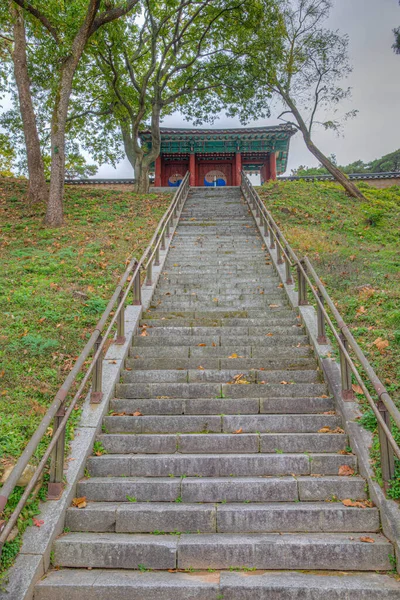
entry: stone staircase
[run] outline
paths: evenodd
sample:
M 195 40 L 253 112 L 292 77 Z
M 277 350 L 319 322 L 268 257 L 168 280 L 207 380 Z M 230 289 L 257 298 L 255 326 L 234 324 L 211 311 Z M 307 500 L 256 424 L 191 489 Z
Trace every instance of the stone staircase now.
M 87 497 L 86 509 L 69 508 L 66 520 L 66 532 L 55 542 L 53 564 L 57 566 L 36 586 L 35 600 L 108 600 L 220 600 L 379 600 L 400 598 L 400 584 L 383 572 L 392 570 L 392 545 L 380 532 L 379 511 L 369 503 L 365 481 L 357 473 L 357 464 L 302 327 L 285 296 L 239 188 L 212 189 L 194 188 L 190 192 L 150 309 L 144 315 L 99 439 L 106 453 L 88 459 L 88 476 L 80 482 L 76 495 Z M 360 501 L 360 506 L 345 506 L 341 500 Z

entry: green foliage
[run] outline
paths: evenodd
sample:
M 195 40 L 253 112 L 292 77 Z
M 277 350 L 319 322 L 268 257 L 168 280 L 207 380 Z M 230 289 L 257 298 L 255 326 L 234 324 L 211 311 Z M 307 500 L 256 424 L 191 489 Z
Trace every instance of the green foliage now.
M 0 176 L 11 176 L 13 172 L 11 172 L 16 155 L 15 151 L 8 135 L 4 133 L 0 133 Z
M 362 203 L 350 199 L 336 184 L 329 182 L 307 182 L 302 180 L 294 182 L 269 183 L 260 188 L 260 194 L 290 243 L 300 256 L 307 254 L 356 340 L 398 407 L 400 407 L 400 298 L 399 289 L 400 258 L 398 250 L 400 241 L 400 186 L 377 190 L 366 183 L 363 187 L 368 203 Z M 359 396 L 358 402 L 363 413 L 360 423 L 374 435 L 371 455 L 377 478 L 381 479 L 376 419 L 364 396 Z M 398 482 L 400 468 L 397 462 L 396 476 L 390 486 L 388 497 L 400 499 Z M 390 344 L 382 351 L 374 343 L 380 337 Z M 392 432 L 400 445 L 400 432 L 392 423 Z
M 383 156 L 368 163 L 364 163 L 361 159 L 347 165 L 339 166 L 340 170 L 346 174 L 365 173 L 396 172 L 400 171 L 400 149 L 396 151 Z M 293 175 L 301 176 L 322 175 L 330 174 L 321 164 L 317 167 L 307 167 L 302 165 L 292 171 Z M 360 188 L 363 183 L 362 181 L 359 185 Z

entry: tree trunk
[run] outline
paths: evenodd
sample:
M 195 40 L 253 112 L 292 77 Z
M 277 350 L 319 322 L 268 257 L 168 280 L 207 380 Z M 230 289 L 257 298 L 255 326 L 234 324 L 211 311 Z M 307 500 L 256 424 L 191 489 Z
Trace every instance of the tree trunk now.
M 149 191 L 149 169 L 148 165 L 144 162 L 143 156 L 138 156 L 135 163 L 135 184 L 134 189 L 136 193 L 143 194 L 147 194 Z
M 345 174 L 330 161 L 313 143 L 309 136 L 305 136 L 302 130 L 303 137 L 308 149 L 319 161 L 337 181 L 341 184 L 351 197 L 360 198 L 358 199 L 366 200 L 366 198 L 353 182 L 347 178 Z
M 71 74 L 71 69 L 67 68 L 68 64 L 68 58 L 62 70 L 60 80 L 56 94 L 55 104 L 52 117 L 51 130 L 51 165 L 50 188 L 45 223 L 52 227 L 60 227 L 63 223 L 63 204 L 64 190 L 65 168 L 65 132 L 69 100 L 72 88 L 72 81 L 75 68 Z
M 348 179 L 345 174 L 332 163 L 315 145 L 312 141 L 310 132 L 300 113 L 291 97 L 288 95 L 282 87 L 278 85 L 279 92 L 297 121 L 300 130 L 306 145 L 309 150 L 320 162 L 337 181 L 341 184 L 351 197 L 357 198 L 366 201 L 366 198 L 353 182 Z
M 26 44 L 25 27 L 22 12 L 19 7 L 13 6 L 12 11 L 14 19 L 14 48 L 12 56 L 13 60 L 15 77 L 18 91 L 18 95 L 23 127 L 26 149 L 29 179 L 28 198 L 29 203 L 35 203 L 43 201 L 47 201 L 48 193 L 44 171 L 44 166 L 36 123 L 36 119 L 34 111 L 30 89 L 30 81 L 27 64 Z

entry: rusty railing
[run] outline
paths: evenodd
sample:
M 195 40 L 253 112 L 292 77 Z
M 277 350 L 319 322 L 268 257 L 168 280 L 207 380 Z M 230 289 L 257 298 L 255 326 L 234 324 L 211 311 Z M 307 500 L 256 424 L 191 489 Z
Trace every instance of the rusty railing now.
M 189 172 L 187 172 L 175 194 L 171 203 L 161 219 L 148 246 L 140 259 L 133 258 L 127 267 L 94 331 L 56 395 L 53 401 L 0 491 L 0 513 L 4 510 L 10 495 L 52 422 L 53 426 L 52 438 L 23 494 L 7 522 L 3 521 L 0 537 L 0 549 L 5 542 L 50 459 L 50 478 L 48 486 L 48 499 L 57 500 L 62 495 L 65 452 L 65 429 L 69 418 L 88 381 L 92 376 L 92 383 L 90 395 L 90 403 L 100 403 L 103 397 L 102 386 L 102 366 L 104 346 L 109 337 L 114 335 L 115 323 L 117 330 L 114 343 L 121 344 L 125 343 L 124 324 L 125 304 L 132 290 L 134 305 L 141 305 L 141 270 L 146 269 L 145 285 L 152 285 L 152 267 L 160 264 L 160 250 L 166 249 L 166 238 L 170 238 L 170 230 L 179 215 L 186 200 L 189 189 Z M 93 353 L 91 361 L 72 400 L 67 404 L 67 397 L 72 387 L 91 353 Z M 105 332 L 104 330 L 110 316 L 111 318 Z
M 339 349 L 341 377 L 341 393 L 344 401 L 355 401 L 352 383 L 353 377 L 362 390 L 377 420 L 383 485 L 386 490 L 395 473 L 395 457 L 400 458 L 400 449 L 391 431 L 391 419 L 400 429 L 400 412 L 375 372 L 344 321 L 321 281 L 307 256 L 299 260 L 270 213 L 256 192 L 247 176 L 242 172 L 242 191 L 253 213 L 255 220 L 269 242 L 269 249 L 276 249 L 277 264 L 285 264 L 286 284 L 293 285 L 292 271 L 293 267 L 297 273 L 298 305 L 308 305 L 308 293 L 310 292 L 316 302 L 318 335 L 316 340 L 320 344 L 327 344 L 326 327 L 328 326 Z M 354 361 L 359 362 L 366 377 L 361 375 Z M 368 383 L 373 390 L 374 398 L 367 387 Z

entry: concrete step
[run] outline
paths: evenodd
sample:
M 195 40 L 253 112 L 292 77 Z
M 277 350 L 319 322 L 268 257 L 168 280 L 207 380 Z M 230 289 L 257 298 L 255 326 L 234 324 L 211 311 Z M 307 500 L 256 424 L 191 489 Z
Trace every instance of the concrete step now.
M 298 371 L 300 370 L 315 369 L 317 364 L 315 358 L 304 358 L 300 357 L 294 360 L 282 358 L 281 359 L 243 358 L 228 359 L 212 358 L 205 358 L 201 359 L 194 357 L 190 358 L 161 358 L 133 359 L 129 358 L 125 362 L 126 369 L 143 370 L 180 370 L 199 369 L 199 367 L 216 370 L 221 369 L 236 369 L 240 371 L 255 369 L 265 372 L 281 369 Z
M 321 375 L 316 369 L 312 370 L 272 370 L 266 373 L 264 369 L 261 371 L 256 369 L 248 370 L 243 370 L 235 368 L 235 363 L 231 362 L 232 369 L 194 369 L 184 370 L 180 369 L 160 370 L 127 370 L 123 371 L 122 375 L 124 383 L 190 383 L 213 382 L 228 383 L 235 380 L 234 378 L 243 375 L 243 379 L 251 383 L 265 382 L 267 377 L 269 382 L 279 382 L 283 380 L 295 381 L 297 383 L 316 383 L 321 381 Z
M 281 348 L 308 344 L 308 338 L 300 332 L 296 332 L 277 336 L 259 336 L 253 335 L 244 336 L 239 339 L 235 336 L 214 334 L 200 336 L 196 335 L 182 335 L 172 334 L 167 337 L 146 335 L 146 337 L 138 335 L 133 338 L 133 347 L 154 346 L 160 347 L 165 346 L 169 347 L 174 346 L 196 346 L 203 345 L 199 347 L 233 346 L 239 344 L 259 347 L 262 346 L 277 347 Z
M 64 600 L 96 600 L 112 598 L 116 600 L 184 600 L 213 600 L 220 598 L 232 600 L 397 600 L 400 596 L 400 584 L 389 576 L 375 573 L 343 573 L 339 575 L 332 573 L 317 574 L 286 571 L 255 573 L 243 572 L 215 572 L 211 573 L 195 572 L 186 573 L 174 572 L 147 572 L 112 570 L 101 570 L 63 569 L 51 571 L 48 576 L 37 584 L 35 591 L 35 600 L 53 600 L 58 597 Z
M 88 501 L 99 502 L 125 502 L 128 496 L 136 498 L 137 502 L 175 502 L 178 497 L 184 502 L 196 503 L 265 502 L 320 502 L 345 499 L 364 500 L 367 496 L 365 481 L 360 476 L 321 476 L 317 477 L 303 476 L 280 476 L 275 477 L 269 476 L 247 477 L 150 477 L 91 477 L 83 480 L 78 484 L 77 495 L 87 497 Z
M 329 412 L 333 411 L 334 405 L 332 398 L 324 397 L 287 397 L 276 398 L 269 398 L 197 398 L 187 399 L 165 398 L 131 399 L 111 399 L 111 409 L 115 412 L 130 415 L 138 411 L 144 415 L 206 415 L 245 414 L 311 414 Z
M 213 346 L 211 344 L 207 346 L 139 346 L 131 347 L 129 353 L 130 357 L 135 358 L 211 358 L 220 358 L 234 360 L 236 358 L 228 358 L 235 355 L 239 358 L 258 358 L 267 360 L 276 359 L 274 360 L 287 359 L 294 362 L 299 358 L 312 357 L 310 346 L 291 347 L 281 348 L 264 346 L 260 347 L 247 345 L 240 345 L 237 342 L 235 345 Z
M 201 318 L 169 317 L 171 318 L 164 317 L 159 319 L 154 317 L 140 320 L 140 325 L 145 324 L 152 327 L 191 327 L 195 326 L 204 327 L 242 327 L 246 328 L 251 327 L 266 327 L 270 326 L 295 325 L 300 321 L 291 313 L 286 316 L 276 317 L 272 315 L 268 318 L 232 318 L 220 318 L 216 315 L 215 318 Z
M 331 431 L 341 426 L 341 419 L 338 415 L 302 414 L 291 415 L 287 414 L 219 415 L 156 415 L 139 416 L 125 415 L 105 416 L 104 425 L 109 433 L 119 433 L 123 432 L 136 433 L 203 433 L 203 434 L 224 432 L 231 433 L 238 431 L 245 433 L 259 432 L 264 433 L 318 433 L 322 428 L 329 427 Z M 322 433 L 323 436 L 329 436 L 329 433 Z
M 138 383 L 116 384 L 116 396 L 122 398 L 155 398 L 159 397 L 176 398 L 212 398 L 227 397 L 231 398 L 300 397 L 310 397 L 326 395 L 326 385 L 319 383 L 295 383 L 286 381 L 282 384 L 265 383 L 241 385 L 237 384 L 202 383 Z
M 391 568 L 390 556 L 393 552 L 393 547 L 382 535 L 370 533 L 374 543 L 364 543 L 361 539 L 360 533 L 263 534 L 200 534 L 196 535 L 184 534 L 180 536 L 119 533 L 69 533 L 59 538 L 54 545 L 54 562 L 56 566 L 65 567 L 117 568 L 124 569 L 139 569 L 139 565 L 147 569 L 163 570 L 174 569 L 221 569 L 238 568 L 309 570 L 387 570 Z
M 168 337 L 176 335 L 185 336 L 198 336 L 202 337 L 219 335 L 220 336 L 234 336 L 239 337 L 244 336 L 248 337 L 254 335 L 258 336 L 277 335 L 304 335 L 304 329 L 298 324 L 291 324 L 287 326 L 253 327 L 224 326 L 206 327 L 191 326 L 193 327 L 173 326 L 153 327 L 151 322 L 144 327 L 140 327 L 139 330 L 142 334 L 145 328 L 147 336 L 158 337 Z
M 346 434 L 300 434 L 296 433 L 284 434 L 259 434 L 254 433 L 240 434 L 209 434 L 205 443 L 204 434 L 100 434 L 98 438 L 107 454 L 131 454 L 135 453 L 148 454 L 171 454 L 176 452 L 201 454 L 202 453 L 220 453 L 235 454 L 264 452 L 269 453 L 279 452 L 294 453 L 334 453 L 346 449 L 347 439 Z
M 66 515 L 66 527 L 73 532 L 159 533 L 272 533 L 365 532 L 378 532 L 380 525 L 378 508 L 348 508 L 339 503 L 269 503 L 216 505 L 210 504 L 203 505 L 180 503 L 141 503 L 136 501 L 116 504 L 105 502 L 88 503 L 85 509 L 70 507 Z
M 207 477 L 233 477 L 283 475 L 293 474 L 298 475 L 338 475 L 340 467 L 346 465 L 356 471 L 357 463 L 355 455 L 344 455 L 327 453 L 323 454 L 281 454 L 174 454 L 158 455 L 138 454 L 134 455 L 114 454 L 90 457 L 87 463 L 87 468 L 91 477 L 156 477 L 181 476 L 192 477 L 196 476 Z

